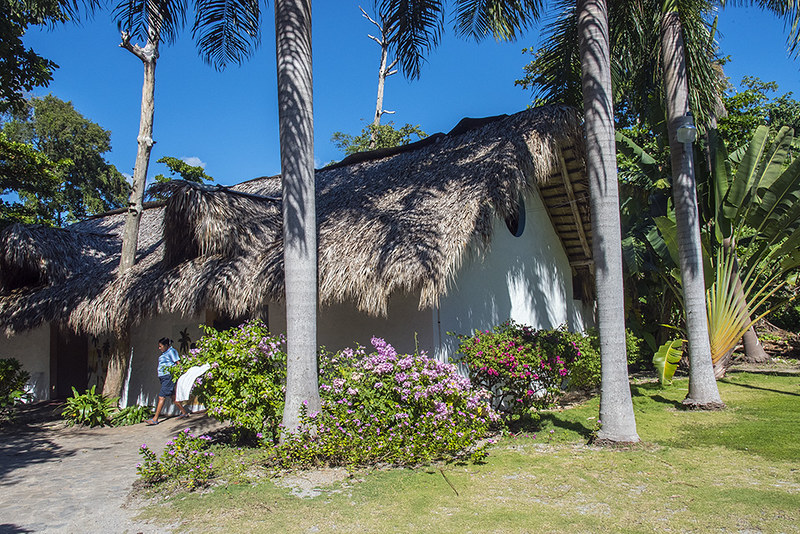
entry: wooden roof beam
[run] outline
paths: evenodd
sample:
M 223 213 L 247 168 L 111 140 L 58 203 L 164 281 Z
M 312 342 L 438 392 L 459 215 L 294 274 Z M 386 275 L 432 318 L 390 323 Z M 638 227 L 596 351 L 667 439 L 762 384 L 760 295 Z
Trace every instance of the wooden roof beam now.
M 577 231 L 586 258 L 592 258 L 591 248 L 588 241 L 578 207 L 572 184 L 563 154 L 564 153 L 559 146 L 558 153 L 562 177 L 572 213 L 574 218 Z

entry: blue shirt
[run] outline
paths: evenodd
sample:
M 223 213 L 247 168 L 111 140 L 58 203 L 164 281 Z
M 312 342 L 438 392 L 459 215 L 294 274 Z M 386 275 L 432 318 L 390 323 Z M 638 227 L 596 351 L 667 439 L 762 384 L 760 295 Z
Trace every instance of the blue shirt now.
M 158 376 L 168 375 L 171 367 L 180 360 L 180 356 L 174 347 L 171 347 L 163 352 L 158 358 L 158 369 L 157 367 Z

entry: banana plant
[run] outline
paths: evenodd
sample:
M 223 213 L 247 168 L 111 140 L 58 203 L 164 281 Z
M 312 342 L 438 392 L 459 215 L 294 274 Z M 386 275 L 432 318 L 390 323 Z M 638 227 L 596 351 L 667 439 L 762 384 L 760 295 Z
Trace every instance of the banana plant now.
M 773 133 L 766 127 L 759 127 L 746 148 L 729 155 L 713 131 L 709 133 L 711 168 L 705 182 L 704 269 L 706 276 L 709 335 L 716 376 L 723 376 L 725 360 L 741 337 L 759 319 L 774 309 L 775 304 L 752 320 L 750 312 L 764 307 L 775 292 L 792 280 L 792 274 L 800 265 L 800 158 L 788 163 L 789 148 L 796 142 L 793 129 L 784 127 Z M 668 210 L 667 216 L 653 218 L 654 229 L 646 234 L 649 245 L 664 261 L 664 266 L 677 265 L 677 243 L 675 237 L 675 223 Z M 654 160 L 630 140 L 618 133 L 617 138 L 618 150 L 634 159 L 641 174 L 655 184 L 658 174 Z M 657 354 L 659 374 L 667 377 L 669 355 L 676 365 L 680 360 L 680 346 L 676 340 L 663 345 Z M 676 269 L 667 267 L 665 279 L 671 288 L 681 281 Z M 737 244 L 744 253 L 742 261 L 736 255 Z M 709 250 L 717 249 L 715 262 Z

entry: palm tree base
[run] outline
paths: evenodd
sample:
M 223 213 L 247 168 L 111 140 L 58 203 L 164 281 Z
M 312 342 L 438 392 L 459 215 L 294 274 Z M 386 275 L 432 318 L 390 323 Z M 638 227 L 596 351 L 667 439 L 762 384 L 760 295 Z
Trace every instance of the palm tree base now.
M 598 438 L 592 441 L 590 445 L 607 448 L 623 449 L 641 445 L 641 441 L 637 438 L 636 440 L 618 440 L 606 438 Z
M 683 407 L 690 410 L 717 411 L 725 409 L 726 405 L 722 402 L 703 402 L 687 397 L 682 402 Z

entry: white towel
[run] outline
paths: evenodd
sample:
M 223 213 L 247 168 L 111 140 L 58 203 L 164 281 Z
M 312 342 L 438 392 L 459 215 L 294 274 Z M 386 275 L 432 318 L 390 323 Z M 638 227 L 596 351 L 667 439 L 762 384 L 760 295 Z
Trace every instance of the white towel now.
M 207 363 L 201 366 L 194 366 L 190 368 L 183 374 L 179 378 L 176 385 L 175 396 L 175 401 L 181 402 L 188 401 L 190 398 L 191 391 L 195 383 L 196 379 L 211 368 L 210 364 Z

